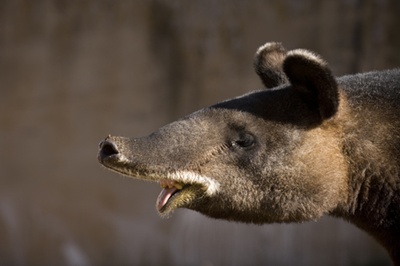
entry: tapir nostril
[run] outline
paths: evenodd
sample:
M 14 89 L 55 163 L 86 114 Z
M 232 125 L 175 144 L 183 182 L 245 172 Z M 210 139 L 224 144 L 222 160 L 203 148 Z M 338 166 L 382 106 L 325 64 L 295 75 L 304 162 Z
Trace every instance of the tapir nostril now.
M 108 157 L 113 155 L 117 155 L 119 152 L 115 144 L 109 141 L 102 141 L 100 144 L 100 154 L 102 158 Z

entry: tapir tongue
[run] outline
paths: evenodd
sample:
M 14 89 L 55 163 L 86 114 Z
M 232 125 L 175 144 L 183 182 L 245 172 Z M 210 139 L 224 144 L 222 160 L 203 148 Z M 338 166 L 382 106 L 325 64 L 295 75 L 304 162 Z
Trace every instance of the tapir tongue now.
M 156 205 L 158 210 L 160 211 L 163 206 L 167 203 L 170 198 L 178 189 L 174 187 L 170 188 L 164 188 L 159 195 L 157 199 L 157 201 Z

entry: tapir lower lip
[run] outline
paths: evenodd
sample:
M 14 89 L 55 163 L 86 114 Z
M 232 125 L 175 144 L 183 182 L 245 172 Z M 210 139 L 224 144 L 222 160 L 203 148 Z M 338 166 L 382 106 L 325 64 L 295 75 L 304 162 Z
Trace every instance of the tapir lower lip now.
M 159 195 L 157 199 L 156 204 L 157 211 L 161 214 L 165 213 L 170 203 L 175 200 L 176 197 L 189 186 L 185 186 L 184 188 L 180 189 L 176 189 L 168 199 L 167 199 L 165 203 L 162 198 L 163 197 L 163 193 L 165 189 L 162 190 Z
M 164 200 L 163 190 L 160 194 L 157 199 L 156 208 L 159 214 L 164 217 L 168 217 L 175 209 L 180 208 L 190 208 L 195 201 L 197 201 L 203 197 L 205 192 L 201 185 L 192 185 L 188 184 L 190 185 L 186 185 L 181 189 L 175 191 L 168 197 L 166 201 Z

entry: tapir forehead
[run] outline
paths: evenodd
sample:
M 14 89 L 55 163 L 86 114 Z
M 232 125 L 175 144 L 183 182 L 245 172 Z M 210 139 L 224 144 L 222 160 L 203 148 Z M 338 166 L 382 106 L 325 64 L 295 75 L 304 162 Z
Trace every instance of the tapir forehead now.
M 191 131 L 191 134 L 196 133 L 202 138 L 207 135 L 217 135 L 214 137 L 222 137 L 227 134 L 233 129 L 243 128 L 250 126 L 262 128 L 267 121 L 251 113 L 244 110 L 223 108 L 208 107 L 192 114 L 179 122 L 183 124 L 178 126 L 182 128 L 182 132 Z
M 219 103 L 210 107 L 210 109 L 220 110 L 224 114 L 229 117 L 231 113 L 234 120 L 237 114 L 243 114 L 243 117 L 248 118 L 250 117 L 269 122 L 304 128 L 314 127 L 321 123 L 321 119 L 315 109 L 315 107 L 309 104 L 313 99 L 308 95 L 298 90 L 294 90 L 290 85 L 284 85 L 274 89 L 257 91 L 232 99 Z

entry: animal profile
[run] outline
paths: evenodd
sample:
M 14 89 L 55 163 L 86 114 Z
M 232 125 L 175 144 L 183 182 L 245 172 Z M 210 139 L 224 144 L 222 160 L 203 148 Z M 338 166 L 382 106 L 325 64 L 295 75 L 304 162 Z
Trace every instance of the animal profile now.
M 400 69 L 364 73 L 336 78 L 325 61 L 313 52 L 301 49 L 286 51 L 280 43 L 268 43 L 258 48 L 253 65 L 265 88 L 207 107 L 161 128 L 148 136 L 137 138 L 109 136 L 101 142 L 98 157 L 100 163 L 111 170 L 130 177 L 157 182 L 163 187 L 156 202 L 156 207 L 161 216 L 169 216 L 176 208 L 187 208 L 214 218 L 256 224 L 313 221 L 325 215 L 343 218 L 369 233 L 386 248 L 394 263 L 400 265 Z

